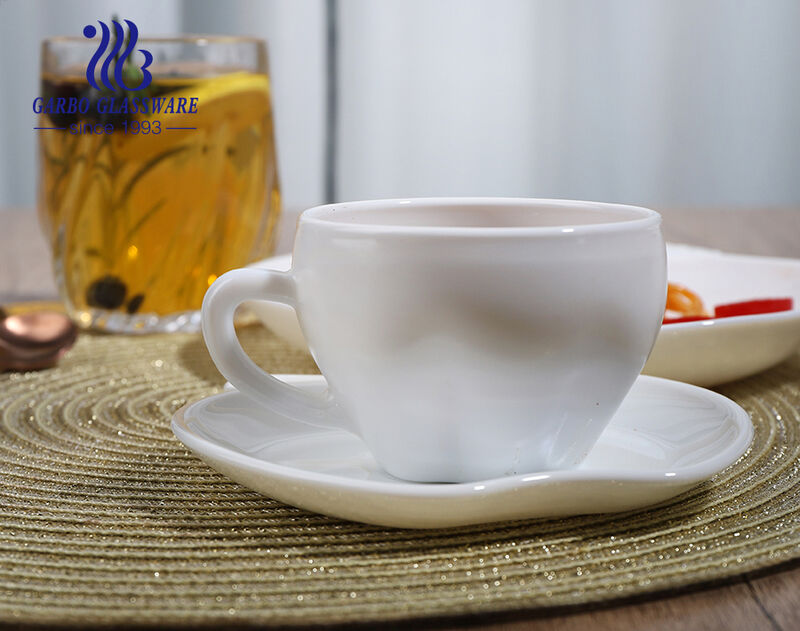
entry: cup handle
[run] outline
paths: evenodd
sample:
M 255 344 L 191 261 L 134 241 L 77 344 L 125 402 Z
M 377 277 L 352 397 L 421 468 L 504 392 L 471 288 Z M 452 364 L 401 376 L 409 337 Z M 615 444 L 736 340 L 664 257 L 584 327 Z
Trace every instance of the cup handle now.
M 301 422 L 322 427 L 332 427 L 354 431 L 328 392 L 322 396 L 312 394 L 282 382 L 257 366 L 241 347 L 234 328 L 234 313 L 238 305 L 247 300 L 269 300 L 296 307 L 295 281 L 291 273 L 264 269 L 249 268 L 232 270 L 219 277 L 206 292 L 202 306 L 202 332 L 210 355 L 222 375 L 238 390 L 257 403 L 274 412 Z

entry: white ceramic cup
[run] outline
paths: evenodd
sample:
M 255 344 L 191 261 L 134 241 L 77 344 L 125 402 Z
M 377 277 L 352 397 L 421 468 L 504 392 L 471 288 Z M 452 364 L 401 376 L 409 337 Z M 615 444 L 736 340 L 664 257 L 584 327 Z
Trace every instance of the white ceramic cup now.
M 443 198 L 368 201 L 321 206 L 305 211 L 299 219 L 290 272 L 243 268 L 223 274 L 208 290 L 202 307 L 202 326 L 208 349 L 219 370 L 236 388 L 262 406 L 304 422 L 347 429 L 361 437 L 378 462 L 390 474 L 410 481 L 463 482 L 513 474 L 574 467 L 585 457 L 628 392 L 644 364 L 659 330 L 666 297 L 666 255 L 658 213 L 644 208 L 576 201 L 491 198 Z M 276 380 L 256 366 L 237 342 L 232 319 L 236 306 L 246 300 L 273 300 L 294 306 L 312 353 L 330 388 L 327 397 L 313 396 Z

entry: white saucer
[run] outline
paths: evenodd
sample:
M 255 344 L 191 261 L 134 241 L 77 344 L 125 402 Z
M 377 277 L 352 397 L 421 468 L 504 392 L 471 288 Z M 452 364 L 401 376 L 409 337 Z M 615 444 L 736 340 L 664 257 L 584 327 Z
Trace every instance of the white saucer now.
M 643 373 L 683 381 L 707 387 L 746 377 L 760 372 L 785 360 L 800 347 L 800 259 L 765 257 L 733 254 L 688 245 L 668 243 L 667 247 L 669 280 L 686 286 L 699 294 L 709 308 L 715 305 L 765 297 L 793 297 L 795 305 L 791 311 L 663 325 Z M 247 303 L 264 325 L 296 348 L 307 350 L 305 339 L 293 309 L 283 304 L 262 301 Z M 288 254 L 257 262 L 251 266 L 288 271 L 293 257 Z
M 735 403 L 716 393 L 683 383 L 641 376 L 584 463 L 576 470 L 538 472 L 463 484 L 424 484 L 404 482 L 382 473 L 361 441 L 349 433 L 301 424 L 264 410 L 237 391 L 230 390 L 182 407 L 171 420 L 174 435 L 210 466 L 239 483 L 265 495 L 305 509 L 345 519 L 387 526 L 418 528 L 451 527 L 485 522 L 630 510 L 663 501 L 707 479 L 737 460 L 749 445 L 754 431 L 747 413 Z M 322 376 L 286 375 L 278 377 L 299 387 L 320 392 L 326 385 Z

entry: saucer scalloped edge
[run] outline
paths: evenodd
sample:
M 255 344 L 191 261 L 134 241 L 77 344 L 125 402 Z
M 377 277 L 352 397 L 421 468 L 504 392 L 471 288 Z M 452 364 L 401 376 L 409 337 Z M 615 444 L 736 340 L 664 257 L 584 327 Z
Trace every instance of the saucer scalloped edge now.
M 448 484 L 424 484 L 401 481 L 381 471 L 359 438 L 342 430 L 325 429 L 294 421 L 259 407 L 234 389 L 185 405 L 171 419 L 175 436 L 212 468 L 248 488 L 291 505 L 339 518 L 385 526 L 412 528 L 436 528 L 531 518 L 548 518 L 631 510 L 665 501 L 706 480 L 735 462 L 747 450 L 754 432 L 749 416 L 739 405 L 719 394 L 692 385 L 654 377 L 641 376 L 584 462 L 577 469 L 536 472 L 470 483 Z M 300 388 L 319 392 L 326 388 L 325 379 L 318 375 L 283 375 L 277 377 Z

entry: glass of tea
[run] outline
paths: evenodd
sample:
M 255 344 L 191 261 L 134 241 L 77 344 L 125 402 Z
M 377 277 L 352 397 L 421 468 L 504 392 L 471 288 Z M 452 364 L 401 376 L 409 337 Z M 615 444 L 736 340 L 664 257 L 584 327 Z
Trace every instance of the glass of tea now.
M 39 165 L 38 206 L 41 223 L 51 246 L 56 281 L 69 313 L 80 326 L 115 332 L 189 331 L 199 329 L 199 311 L 205 291 L 220 274 L 271 254 L 280 207 L 266 47 L 263 41 L 238 37 L 196 36 L 136 40 L 135 25 L 116 22 L 85 27 L 83 37 L 54 37 L 43 42 L 41 95 L 34 103 L 38 118 Z

